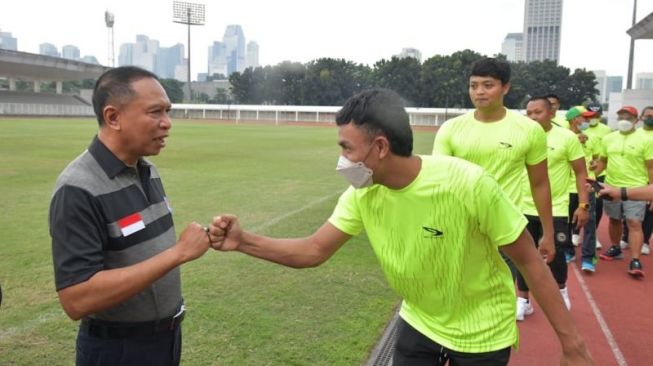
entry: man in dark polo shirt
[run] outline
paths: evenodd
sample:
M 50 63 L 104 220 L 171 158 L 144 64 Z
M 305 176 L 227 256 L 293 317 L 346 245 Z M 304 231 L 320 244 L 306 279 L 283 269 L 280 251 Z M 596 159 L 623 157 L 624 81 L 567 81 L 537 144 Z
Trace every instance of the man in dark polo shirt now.
M 168 113 L 172 105 L 155 74 L 135 67 L 119 67 L 106 72 L 96 81 L 93 97 L 93 107 L 99 123 L 99 131 L 87 150 L 69 164 L 58 178 L 50 206 L 49 219 L 56 287 L 63 309 L 70 318 L 81 321 L 77 342 L 76 365 L 178 365 L 181 352 L 181 323 L 184 311 L 180 286 L 179 266 L 204 254 L 210 246 L 211 238 L 205 228 L 196 223 L 188 224 L 177 242 L 170 207 L 158 171 L 144 156 L 157 155 L 164 146 L 172 125 Z

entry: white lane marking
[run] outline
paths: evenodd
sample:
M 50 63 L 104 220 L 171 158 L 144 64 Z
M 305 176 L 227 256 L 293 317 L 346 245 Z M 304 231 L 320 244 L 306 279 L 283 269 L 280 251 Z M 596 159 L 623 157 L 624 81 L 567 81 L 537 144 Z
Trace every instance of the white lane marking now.
M 594 300 L 592 295 L 577 267 L 575 263 L 571 265 L 571 266 L 581 287 L 602 330 L 619 366 L 626 366 L 628 365 L 616 341 L 596 303 Z
M 274 218 L 270 220 L 265 222 L 259 226 L 252 228 L 251 231 L 255 232 L 259 232 L 268 228 L 288 218 L 289 217 L 299 213 L 319 204 L 331 199 L 335 196 L 339 195 L 345 190 L 340 190 L 340 191 L 329 194 L 311 202 L 301 207 Z

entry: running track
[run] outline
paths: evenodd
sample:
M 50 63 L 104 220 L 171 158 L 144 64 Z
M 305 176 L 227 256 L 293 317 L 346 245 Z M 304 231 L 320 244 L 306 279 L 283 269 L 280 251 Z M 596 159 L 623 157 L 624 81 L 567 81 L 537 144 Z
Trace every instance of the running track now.
M 580 247 L 577 247 L 577 261 L 569 266 L 568 287 L 572 305 L 571 313 L 597 365 L 621 365 L 640 366 L 653 365 L 653 257 L 641 255 L 640 260 L 647 275 L 643 280 L 632 279 L 626 272 L 630 257 L 630 250 L 625 251 L 623 260 L 608 262 L 601 260 L 597 263 L 597 272 L 588 276 L 580 271 Z M 535 305 L 535 313 L 518 323 L 520 331 L 520 349 L 512 352 L 510 366 L 545 366 L 558 365 L 561 349 L 554 332 L 540 309 Z M 598 233 L 604 251 L 609 243 L 607 229 L 607 218 L 603 216 Z

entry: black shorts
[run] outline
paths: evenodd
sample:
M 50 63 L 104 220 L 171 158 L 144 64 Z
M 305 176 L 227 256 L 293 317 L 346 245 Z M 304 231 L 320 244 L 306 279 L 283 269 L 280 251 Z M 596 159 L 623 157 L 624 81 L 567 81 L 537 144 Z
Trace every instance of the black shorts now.
M 397 319 L 397 339 L 393 359 L 393 366 L 442 366 L 446 364 L 450 366 L 503 366 L 507 365 L 510 357 L 510 347 L 495 351 L 483 353 L 467 353 L 452 351 L 442 346 L 420 333 L 401 318 Z

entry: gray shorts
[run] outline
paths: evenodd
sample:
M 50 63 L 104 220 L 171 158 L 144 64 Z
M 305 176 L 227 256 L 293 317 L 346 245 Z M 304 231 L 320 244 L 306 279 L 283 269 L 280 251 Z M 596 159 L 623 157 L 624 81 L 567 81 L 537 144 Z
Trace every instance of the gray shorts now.
M 609 218 L 621 220 L 623 219 L 632 220 L 643 222 L 647 207 L 647 202 L 643 201 L 614 201 L 604 200 L 604 210 Z

